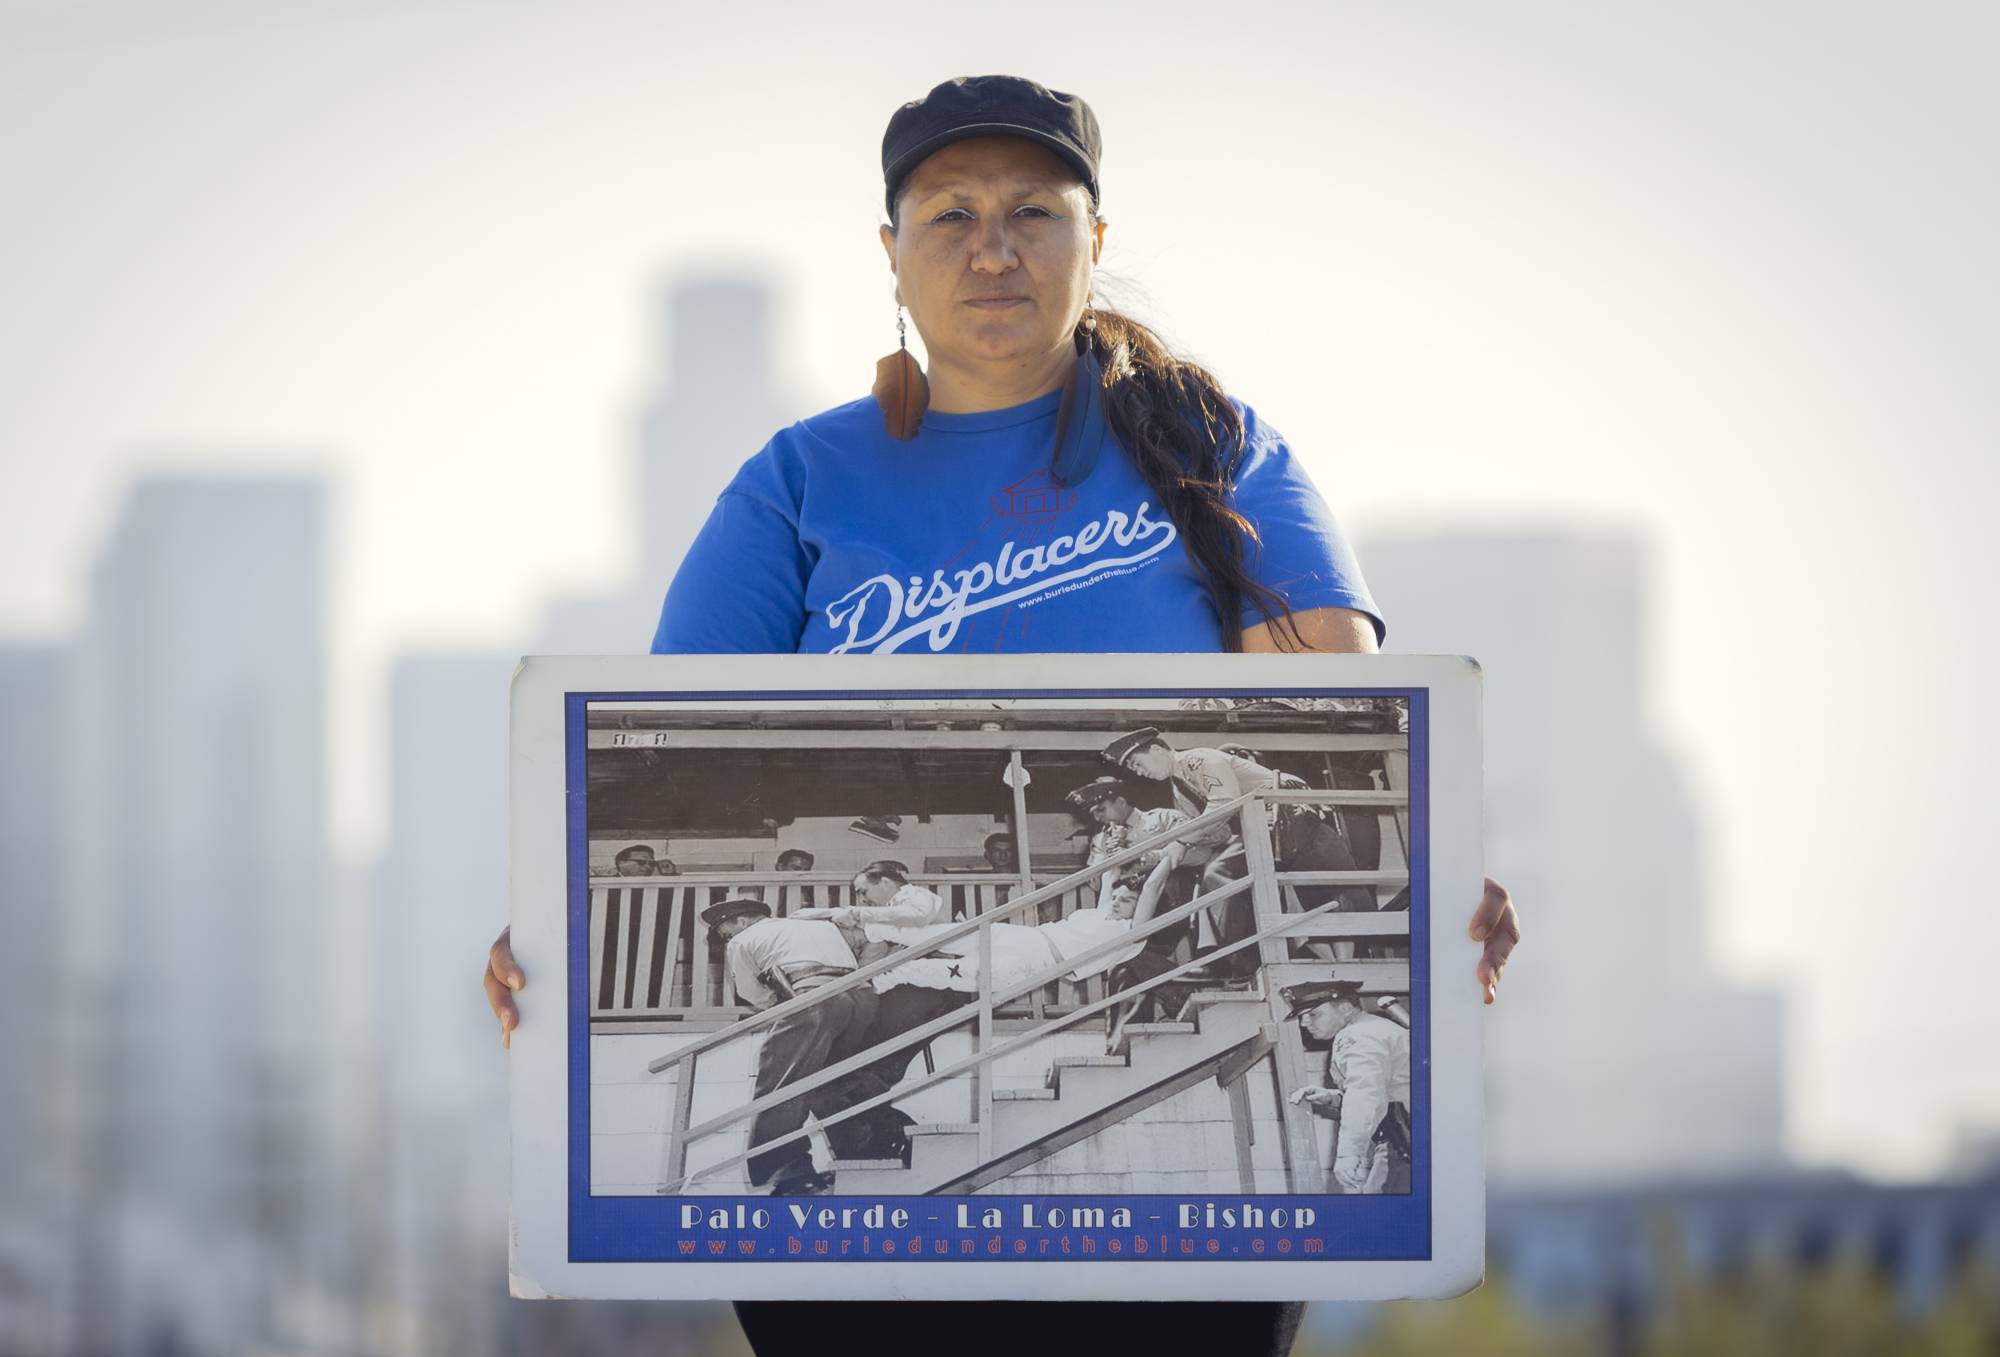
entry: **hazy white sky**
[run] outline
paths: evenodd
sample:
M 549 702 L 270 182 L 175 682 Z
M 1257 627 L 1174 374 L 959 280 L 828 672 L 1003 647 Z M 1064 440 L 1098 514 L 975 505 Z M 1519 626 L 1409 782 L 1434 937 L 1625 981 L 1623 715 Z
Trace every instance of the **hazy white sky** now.
M 1794 996 L 1797 1150 L 1894 1174 L 1934 1166 L 1956 1121 L 2000 1118 L 2000 1019 L 1985 993 L 1992 933 L 1972 869 L 1993 822 L 1991 531 L 2000 413 L 2000 102 L 1989 75 L 2000 15 L 1990 4 L 1161 5 L 1112 14 L 1068 3 L 836 13 L 815 7 L 349 3 L 25 4 L 0 4 L 1 241 L 0 637 L 62 636 L 123 485 L 138 470 L 314 468 L 336 482 L 337 842 L 360 858 L 381 839 L 379 709 L 385 659 L 407 644 L 518 644 L 551 592 L 623 577 L 631 417 L 659 354 L 654 292 L 673 273 L 718 263 L 771 272 L 786 287 L 782 361 L 812 409 L 861 395 L 891 334 L 888 278 L 877 245 L 880 129 L 892 107 L 946 76 L 1008 69 L 1086 94 L 1104 121 L 1108 265 L 1133 301 L 1288 433 L 1351 528 L 1439 520 L 1621 523 L 1651 536 L 1660 566 L 1657 711 L 1663 740 L 1686 760 L 1713 831 L 1718 948 L 1735 974 L 1780 979 Z

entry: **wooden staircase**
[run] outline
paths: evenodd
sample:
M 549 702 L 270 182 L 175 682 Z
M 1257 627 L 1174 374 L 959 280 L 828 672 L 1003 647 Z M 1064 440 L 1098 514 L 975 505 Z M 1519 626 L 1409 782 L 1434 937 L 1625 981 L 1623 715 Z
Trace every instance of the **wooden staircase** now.
M 1177 1021 L 1125 1025 L 1117 1050 L 1109 1054 L 1056 1056 L 1042 1088 L 995 1090 L 990 1156 L 981 1159 L 977 1126 L 922 1122 L 908 1129 L 913 1150 L 908 1168 L 898 1159 L 835 1159 L 840 1195 L 912 1195 L 974 1192 L 1228 1068 L 1237 1074 L 1250 1057 L 1269 1049 L 1265 1028 L 1271 1017 L 1265 994 L 1255 991 L 1199 991 L 1189 998 Z

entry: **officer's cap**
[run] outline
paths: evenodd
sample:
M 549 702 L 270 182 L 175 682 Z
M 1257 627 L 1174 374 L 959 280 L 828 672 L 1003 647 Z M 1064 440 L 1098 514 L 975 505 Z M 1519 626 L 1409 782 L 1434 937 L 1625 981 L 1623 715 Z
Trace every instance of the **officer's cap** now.
M 1135 750 L 1155 742 L 1163 742 L 1164 738 L 1161 729 L 1148 726 L 1121 736 L 1109 743 L 1102 751 L 1102 756 L 1114 764 L 1122 765 L 1127 756 Z
M 1124 782 L 1116 776 L 1104 775 L 1065 794 L 1065 803 L 1075 812 L 1086 813 L 1095 806 L 1112 797 L 1127 797 L 1128 793 Z
M 767 917 L 772 913 L 771 907 L 763 901 L 749 898 L 734 898 L 714 904 L 701 911 L 701 918 L 704 924 L 713 928 L 732 918 L 742 915 L 751 914 Z
M 1356 980 L 1330 980 L 1304 983 L 1281 988 L 1281 997 L 1290 1006 L 1286 1018 L 1293 1018 L 1323 1003 L 1344 999 L 1357 999 L 1363 984 Z

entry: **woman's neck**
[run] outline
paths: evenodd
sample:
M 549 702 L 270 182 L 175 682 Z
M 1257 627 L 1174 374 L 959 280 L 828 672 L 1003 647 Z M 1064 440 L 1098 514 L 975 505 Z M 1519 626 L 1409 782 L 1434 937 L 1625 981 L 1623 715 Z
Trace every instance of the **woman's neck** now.
M 927 375 L 930 391 L 929 408 L 942 414 L 975 414 L 1025 404 L 1060 388 L 1068 375 L 1076 353 L 1068 343 L 1032 359 L 994 363 L 961 364 L 934 355 Z

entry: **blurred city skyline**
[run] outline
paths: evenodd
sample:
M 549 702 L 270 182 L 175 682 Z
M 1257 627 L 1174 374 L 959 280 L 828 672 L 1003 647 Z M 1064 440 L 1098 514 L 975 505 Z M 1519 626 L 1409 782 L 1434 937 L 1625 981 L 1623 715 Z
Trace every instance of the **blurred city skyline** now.
M 517 651 L 605 653 L 652 607 L 644 584 L 555 603 L 532 638 L 504 650 L 426 649 L 398 655 L 392 671 L 387 850 L 359 871 L 329 870 L 323 802 L 331 772 L 324 742 L 327 484 L 315 477 L 150 477 L 133 486 L 93 578 L 82 632 L 60 648 L 0 647 L 10 762 L 0 786 L 0 920 L 23 944 L 0 1003 L 47 1034 L 6 1072 L 33 1093 L 0 1129 L 1 1262 L 41 1283 L 21 1296 L 0 1285 L 0 1342 L 61 1333 L 76 1352 L 245 1350 L 274 1339 L 318 1351 L 499 1350 L 514 1340 L 492 1300 L 506 1218 L 504 1072 L 482 1007 L 442 981 L 485 947 L 505 892 L 507 679 Z M 1390 536 L 1373 543 L 1378 591 L 1420 634 L 1465 636 L 1493 658 L 1487 680 L 1490 865 L 1541 904 L 1540 950 L 1520 956 L 1490 1028 L 1488 1154 L 1495 1187 L 1600 1191 L 1634 1183 L 1791 1180 L 1783 1143 L 1783 1003 L 1717 980 L 1703 925 L 1700 822 L 1643 719 L 1645 598 L 1636 545 L 1612 533 Z M 720 481 L 712 468 L 676 469 L 676 452 L 691 436 L 736 437 L 773 419 L 765 373 L 662 368 L 634 441 L 646 491 L 626 515 L 665 574 Z M 769 298 L 746 280 L 687 280 L 669 292 L 670 325 L 727 331 L 737 354 L 769 352 Z M 1531 1285 L 1560 1294 L 1625 1282 L 1569 1265 L 1537 1224 L 1516 1242 Z M 1899 1229 L 1944 1261 L 1904 1283 L 1936 1289 L 1979 1239 L 1915 1213 Z M 1533 625 L 1506 624 L 1495 598 L 1536 599 Z M 1653 964 L 1634 977 L 1591 963 L 1645 949 Z M 656 1317 L 699 1330 L 719 1318 L 697 1306 Z M 1635 880 L 1631 860 L 1670 864 Z
M 1153 320 L 1282 428 L 1357 539 L 1578 534 L 1630 543 L 1648 623 L 1636 718 L 1680 771 L 1707 856 L 1691 884 L 1723 979 L 1788 995 L 1787 1148 L 1801 1161 L 1921 1178 L 2000 1114 L 1988 1060 L 2000 1023 L 1984 999 L 1984 910 L 1972 884 L 2000 727 L 1975 682 L 1993 661 L 1984 505 L 2000 484 L 1995 467 L 2000 118 L 1982 67 L 2000 28 L 1991 8 L 1773 5 L 1612 14 L 1584 4 L 1428 9 L 1241 7 L 1164 6 L 1149 25 L 1032 4 L 998 37 L 951 18 L 911 33 L 785 6 L 783 50 L 755 8 L 687 21 L 640 5 L 261 9 L 214 0 L 163 17 L 129 4 L 0 6 L 0 154 L 16 203 L 0 230 L 0 353 L 16 376 L 0 421 L 0 644 L 67 647 L 87 624 L 90 571 L 142 476 L 322 477 L 328 550 L 325 849 L 348 878 L 372 873 L 392 844 L 391 673 L 415 652 L 503 650 L 585 634 L 640 650 L 680 526 L 634 531 L 658 441 L 660 373 L 750 371 L 762 381 L 746 426 L 706 432 L 682 501 L 691 516 L 777 423 L 858 395 L 894 335 L 874 151 L 889 110 L 947 75 L 1008 68 L 1087 95 L 1106 124 L 1107 294 Z M 666 283 L 709 277 L 769 296 L 770 349 L 744 355 L 728 306 L 675 329 Z M 1508 1001 L 1534 971 L 1536 899 L 1524 892 L 1530 940 Z M 1884 1003 L 1882 974 L 1913 982 L 1916 1002 Z M 871 39 L 836 71 L 822 54 Z

